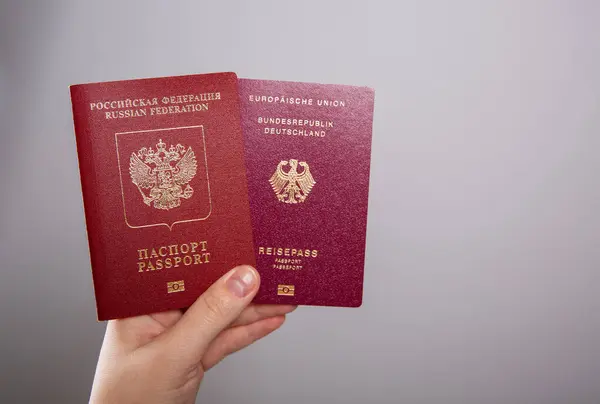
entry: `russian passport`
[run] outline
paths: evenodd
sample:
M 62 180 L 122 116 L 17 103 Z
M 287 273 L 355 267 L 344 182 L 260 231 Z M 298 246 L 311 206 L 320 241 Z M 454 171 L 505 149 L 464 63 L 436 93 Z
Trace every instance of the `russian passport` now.
M 206 288 L 234 266 L 242 264 L 255 265 L 241 126 L 237 75 L 231 73 L 141 79 L 75 85 L 70 87 L 75 134 L 98 320 L 121 318 L 190 306 Z
M 240 79 L 239 86 L 249 194 L 257 268 L 261 275 L 261 286 L 256 300 L 267 303 L 287 303 L 303 305 L 354 307 L 362 305 L 374 100 L 374 91 L 366 87 L 244 79 Z
M 362 305 L 374 97 L 374 91 L 366 87 L 242 79 L 230 72 L 78 84 L 70 87 L 76 144 L 98 321 L 108 320 L 189 307 L 210 285 L 233 267 L 243 264 L 255 266 L 261 275 L 261 284 L 254 303 L 355 307 Z

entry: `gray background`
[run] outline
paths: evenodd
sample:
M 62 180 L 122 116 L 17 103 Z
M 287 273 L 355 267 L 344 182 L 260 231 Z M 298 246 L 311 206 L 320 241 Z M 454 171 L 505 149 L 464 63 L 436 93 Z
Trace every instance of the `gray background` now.
M 600 4 L 596 1 L 295 1 L 176 2 L 138 1 L 3 1 L 0 9 L 1 197 L 0 361 L 2 402 L 82 403 L 86 402 L 105 325 L 96 322 L 68 90 L 69 83 L 231 70 L 244 77 L 368 85 L 377 89 L 364 307 L 358 309 L 300 308 L 280 332 L 225 361 L 207 375 L 198 400 L 204 403 L 246 403 L 591 404 L 600 402 L 600 215 L 599 149 L 600 109 Z

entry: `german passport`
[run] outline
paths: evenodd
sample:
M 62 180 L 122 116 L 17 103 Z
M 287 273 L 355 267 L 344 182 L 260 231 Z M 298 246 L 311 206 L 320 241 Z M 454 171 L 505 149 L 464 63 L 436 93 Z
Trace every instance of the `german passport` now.
M 323 306 L 356 307 L 362 304 L 374 99 L 374 92 L 371 88 L 337 85 L 241 79 L 239 85 L 251 216 L 257 268 L 261 275 L 261 285 L 256 300 L 265 303 L 285 303 Z
M 237 75 L 231 73 L 209 74 L 143 79 L 74 85 L 70 87 L 76 141 L 98 319 L 105 320 L 187 307 L 211 284 L 228 270 L 239 264 L 255 265 L 244 155 L 244 145 L 240 123 L 240 104 Z

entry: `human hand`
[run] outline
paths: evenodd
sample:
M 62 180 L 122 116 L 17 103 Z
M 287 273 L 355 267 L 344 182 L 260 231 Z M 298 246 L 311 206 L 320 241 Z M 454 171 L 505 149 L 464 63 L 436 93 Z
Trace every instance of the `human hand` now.
M 295 306 L 250 304 L 258 289 L 260 279 L 258 273 L 250 267 L 242 266 L 233 269 L 217 281 L 184 313 L 178 310 L 109 321 L 101 350 L 90 399 L 92 404 L 167 403 L 194 403 L 205 372 L 214 366 L 226 356 L 247 346 L 277 329 L 283 324 L 286 314 L 294 310 Z

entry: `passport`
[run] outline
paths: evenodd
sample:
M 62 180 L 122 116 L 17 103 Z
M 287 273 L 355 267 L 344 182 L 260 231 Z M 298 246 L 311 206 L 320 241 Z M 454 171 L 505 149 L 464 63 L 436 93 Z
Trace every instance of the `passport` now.
M 374 91 L 366 87 L 244 79 L 239 79 L 242 127 L 245 143 L 246 167 L 257 269 L 261 275 L 261 285 L 255 301 L 265 303 L 347 307 L 357 307 L 362 304 L 365 257 L 374 100 Z
M 244 143 L 240 123 L 240 105 L 237 76 L 233 73 L 208 74 L 128 80 L 74 85 L 70 87 L 75 136 L 98 321 L 120 318 L 179 308 L 189 307 L 208 286 L 237 264 L 255 264 L 244 155 Z

